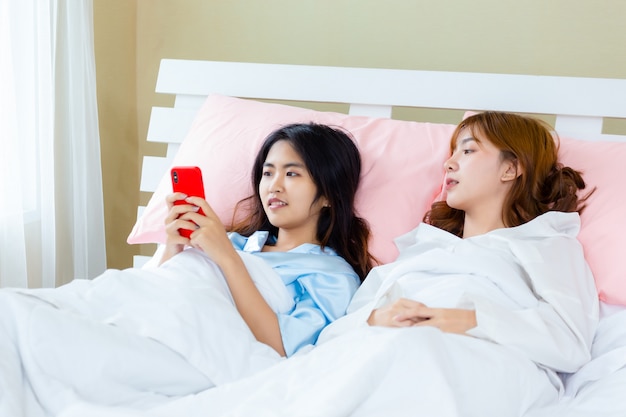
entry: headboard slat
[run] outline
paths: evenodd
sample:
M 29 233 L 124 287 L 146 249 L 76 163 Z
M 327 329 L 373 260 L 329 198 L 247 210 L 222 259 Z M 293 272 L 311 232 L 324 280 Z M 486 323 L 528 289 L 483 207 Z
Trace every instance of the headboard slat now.
M 626 79 L 599 79 L 572 77 L 473 73 L 339 67 L 181 60 L 163 59 L 157 85 L 157 92 L 173 94 L 204 95 L 215 93 L 240 97 L 340 103 L 353 103 L 389 106 L 401 106 L 471 110 L 488 110 L 495 109 L 514 112 L 626 118 Z
M 183 140 L 189 130 L 192 123 L 197 113 L 197 109 L 175 108 L 153 107 L 152 109 L 147 136 L 147 141 L 169 143 L 174 142 L 179 143 Z
M 151 156 L 144 156 L 143 163 L 140 186 L 140 191 L 153 192 L 156 190 L 163 175 L 167 172 L 172 162 L 172 158 L 168 158 Z
M 390 106 L 362 105 L 364 104 L 351 104 L 349 110 L 349 115 L 355 115 L 372 117 L 391 118 L 392 114 L 392 107 Z

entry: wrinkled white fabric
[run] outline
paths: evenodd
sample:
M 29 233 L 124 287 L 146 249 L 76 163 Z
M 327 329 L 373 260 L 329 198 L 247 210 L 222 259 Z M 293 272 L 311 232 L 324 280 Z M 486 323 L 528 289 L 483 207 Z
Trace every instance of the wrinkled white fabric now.
M 250 377 L 142 411 L 125 408 L 98 408 L 85 403 L 73 405 L 62 417 L 94 416 L 187 416 L 279 416 L 372 417 L 381 415 L 458 417 L 485 416 L 518 416 L 556 404 L 563 391 L 557 372 L 577 370 L 589 360 L 592 340 L 598 319 L 598 303 L 593 278 L 584 260 L 581 246 L 576 239 L 580 220 L 576 214 L 548 213 L 525 225 L 463 240 L 429 226 L 422 226 L 399 240 L 401 254 L 398 261 L 376 269 L 357 292 L 347 315 L 323 330 L 315 348 L 305 355 L 297 355 Z M 395 329 L 368 326 L 365 321 L 372 309 L 402 296 L 416 299 L 434 307 L 476 308 L 478 326 L 470 331 L 472 336 L 447 334 L 430 327 Z
M 14 417 L 44 415 L 55 415 L 69 404 L 79 400 L 101 404 L 131 404 L 139 407 L 156 404 L 175 397 L 192 393 L 251 374 L 283 360 L 271 347 L 257 341 L 233 305 L 228 289 L 218 268 L 199 251 L 186 250 L 158 268 L 117 270 L 109 270 L 95 280 L 77 280 L 56 289 L 14 290 L 0 290 L 0 416 Z M 291 309 L 293 300 L 276 272 L 252 255 L 240 253 L 247 265 L 255 265 L 250 271 L 270 305 L 278 311 Z

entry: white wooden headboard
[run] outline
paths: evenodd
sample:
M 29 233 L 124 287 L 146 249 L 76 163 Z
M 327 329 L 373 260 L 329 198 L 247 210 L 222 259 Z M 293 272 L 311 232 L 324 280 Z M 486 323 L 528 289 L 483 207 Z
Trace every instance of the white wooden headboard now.
M 144 156 L 140 191 L 153 192 L 169 167 L 197 112 L 207 95 L 213 93 L 244 98 L 269 99 L 349 104 L 349 114 L 370 116 L 391 117 L 393 106 L 463 110 L 491 110 L 552 115 L 556 116 L 555 129 L 561 134 L 584 133 L 586 138 L 607 140 L 626 141 L 624 136 L 602 134 L 604 118 L 626 118 L 626 79 L 598 79 L 590 78 L 403 70 L 226 62 L 162 59 L 155 92 L 175 95 L 175 103 L 173 108 L 154 107 L 151 114 L 147 141 L 169 143 L 166 157 Z M 135 267 L 140 265 L 147 257 L 135 257 Z

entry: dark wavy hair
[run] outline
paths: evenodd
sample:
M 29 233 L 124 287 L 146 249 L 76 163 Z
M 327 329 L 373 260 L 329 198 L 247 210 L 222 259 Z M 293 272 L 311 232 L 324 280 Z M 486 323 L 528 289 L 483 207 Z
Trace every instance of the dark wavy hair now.
M 450 146 L 453 152 L 460 134 L 463 129 L 469 130 L 473 136 L 487 139 L 498 149 L 503 160 L 516 161 L 520 166 L 522 173 L 515 181 L 503 205 L 502 218 L 505 227 L 511 227 L 521 225 L 548 211 L 582 212 L 584 203 L 594 190 L 581 197 L 578 192 L 586 187 L 582 173 L 570 167 L 563 166 L 558 160 L 558 137 L 548 124 L 536 118 L 501 112 L 484 112 L 468 117 L 459 124 L 452 135 Z M 423 221 L 462 237 L 465 212 L 449 207 L 445 201 L 434 202 Z
M 359 276 L 363 280 L 372 267 L 375 260 L 369 253 L 368 244 L 370 229 L 366 221 L 355 214 L 355 195 L 359 184 L 361 169 L 361 160 L 359 151 L 355 143 L 347 133 L 329 126 L 315 123 L 287 125 L 273 132 L 266 138 L 259 151 L 254 162 L 251 179 L 254 194 L 237 203 L 234 220 L 238 211 L 244 209 L 248 213 L 242 220 L 235 222 L 230 230 L 248 236 L 258 230 L 265 230 L 276 236 L 279 230 L 269 222 L 258 193 L 258 186 L 262 179 L 263 165 L 272 146 L 279 141 L 286 141 L 291 145 L 302 159 L 317 188 L 317 193 L 314 202 L 323 196 L 328 200 L 329 206 L 322 208 L 318 221 L 316 236 L 322 247 L 331 247 L 350 264 Z

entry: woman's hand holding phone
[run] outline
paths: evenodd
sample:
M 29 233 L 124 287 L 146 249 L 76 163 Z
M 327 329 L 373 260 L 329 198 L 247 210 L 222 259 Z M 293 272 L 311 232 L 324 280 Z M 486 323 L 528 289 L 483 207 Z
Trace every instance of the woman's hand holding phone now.
M 177 195 L 171 202 L 175 205 L 189 205 L 190 203 L 184 199 L 187 197 L 199 197 L 204 199 L 205 197 L 202 175 L 200 168 L 195 166 L 177 166 L 170 169 L 172 186 L 175 195 Z M 197 228 L 197 224 L 189 224 L 185 223 L 178 230 L 181 236 L 189 239 L 191 234 Z M 177 218 L 181 218 L 186 213 L 197 209 L 197 205 L 180 212 Z M 200 208 L 200 214 L 205 214 Z
M 218 264 L 236 256 L 236 252 L 227 236 L 226 231 L 221 221 L 205 199 L 201 173 L 198 167 L 174 167 L 171 171 L 172 184 L 174 192 L 165 198 L 169 209 L 168 215 L 165 220 L 167 237 L 165 254 L 162 262 L 184 249 L 185 244 L 201 249 Z
M 190 217 L 190 215 L 200 211 L 198 207 L 186 201 L 189 195 L 197 194 L 204 198 L 204 190 L 201 171 L 198 167 L 183 167 L 179 166 L 171 169 L 170 174 L 172 186 L 174 192 L 166 197 L 166 203 L 168 207 L 168 213 L 164 221 L 165 225 L 166 239 L 164 252 L 159 264 L 161 264 L 183 250 L 185 246 L 190 244 L 189 238 L 193 231 L 197 229 L 197 225 Z

